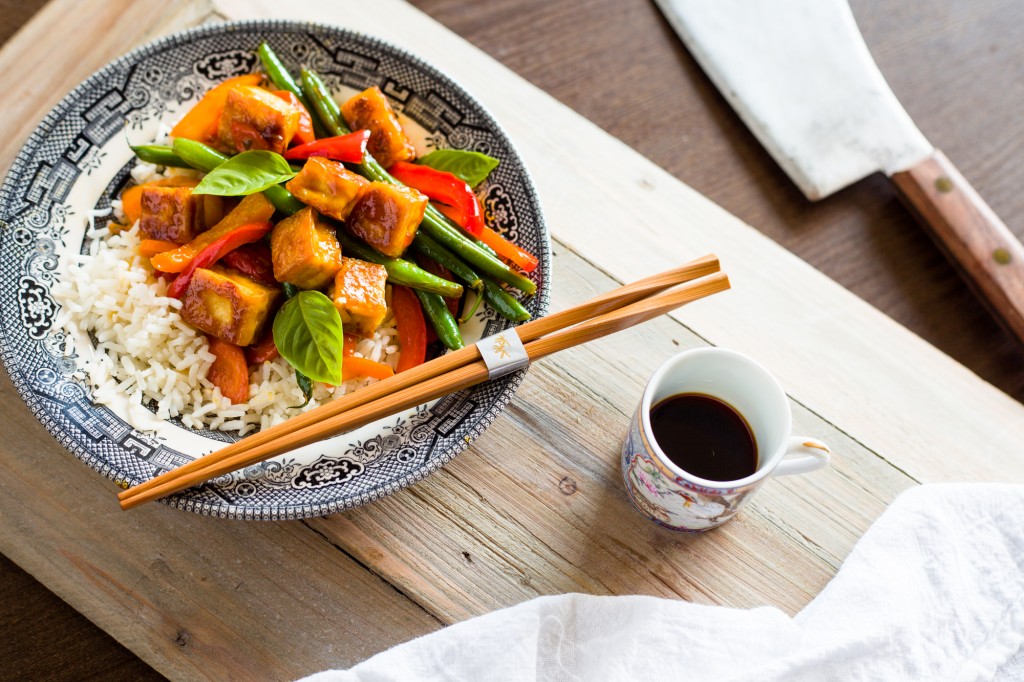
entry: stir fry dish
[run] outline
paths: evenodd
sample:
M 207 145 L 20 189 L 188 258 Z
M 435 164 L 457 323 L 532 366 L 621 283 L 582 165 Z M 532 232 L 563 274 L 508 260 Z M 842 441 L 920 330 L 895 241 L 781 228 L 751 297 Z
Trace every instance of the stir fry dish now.
M 255 366 L 282 358 L 291 366 L 308 403 L 316 382 L 335 387 L 354 377 L 384 378 L 423 362 L 433 338 L 450 350 L 463 347 L 459 326 L 485 300 L 498 314 L 519 323 L 530 315 L 513 293 L 534 294 L 536 286 L 527 275 L 538 266 L 537 258 L 489 228 L 473 188 L 483 182 L 499 161 L 477 152 L 438 149 L 420 158 L 382 90 L 374 86 L 339 104 L 316 74 L 305 70 L 297 82 L 265 42 L 258 49 L 264 72 L 228 79 L 205 94 L 170 131 L 171 145 L 132 146 L 138 159 L 164 169 L 189 168 L 202 173 L 172 175 L 129 187 L 119 197 L 127 226 L 137 230 L 136 254 L 149 259 L 154 277 L 162 279 L 182 321 L 206 335 L 214 359 L 204 377 L 234 404 L 249 400 L 249 374 Z M 387 320 L 396 329 L 398 360 L 389 364 L 362 357 L 353 350 L 363 339 L 373 337 Z

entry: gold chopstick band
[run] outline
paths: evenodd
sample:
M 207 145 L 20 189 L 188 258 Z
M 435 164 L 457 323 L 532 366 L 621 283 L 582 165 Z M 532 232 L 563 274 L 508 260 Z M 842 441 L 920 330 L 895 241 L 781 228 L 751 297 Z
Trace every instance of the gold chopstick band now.
M 529 357 L 520 337 L 515 328 L 510 327 L 498 333 L 479 340 L 476 344 L 488 370 L 488 378 L 493 379 L 527 367 L 529 363 Z

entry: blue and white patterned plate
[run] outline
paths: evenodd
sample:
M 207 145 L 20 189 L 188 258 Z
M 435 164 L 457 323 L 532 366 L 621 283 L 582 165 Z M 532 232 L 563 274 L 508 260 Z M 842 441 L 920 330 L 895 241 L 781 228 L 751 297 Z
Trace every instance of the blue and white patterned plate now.
M 0 193 L 0 355 L 20 395 L 43 425 L 74 455 L 121 486 L 133 485 L 217 448 L 229 439 L 222 434 L 192 431 L 175 422 L 165 422 L 126 400 L 107 405 L 94 403 L 90 389 L 72 376 L 83 358 L 65 355 L 67 332 L 53 327 L 59 307 L 49 291 L 61 278 L 69 257 L 86 249 L 87 214 L 107 207 L 127 182 L 134 159 L 125 141 L 147 142 L 220 80 L 257 70 L 256 46 L 266 39 L 295 74 L 302 65 L 319 72 L 339 97 L 376 84 L 389 96 L 420 149 L 450 147 L 482 151 L 502 161 L 481 191 L 495 228 L 540 257 L 540 265 L 533 275 L 539 292 L 523 302 L 535 317 L 547 312 L 551 248 L 534 188 L 513 146 L 495 120 L 462 88 L 420 59 L 376 39 L 329 26 L 281 21 L 254 21 L 205 26 L 174 35 L 138 49 L 106 66 L 65 97 L 37 128 L 15 160 Z M 521 372 L 447 397 L 429 407 L 422 407 L 219 479 L 165 500 L 173 506 L 202 514 L 243 519 L 291 519 L 325 515 L 377 499 L 421 479 L 467 447 L 508 403 L 522 378 Z M 487 310 L 463 328 L 467 343 L 510 324 Z M 89 339 L 77 339 L 76 348 L 92 349 Z

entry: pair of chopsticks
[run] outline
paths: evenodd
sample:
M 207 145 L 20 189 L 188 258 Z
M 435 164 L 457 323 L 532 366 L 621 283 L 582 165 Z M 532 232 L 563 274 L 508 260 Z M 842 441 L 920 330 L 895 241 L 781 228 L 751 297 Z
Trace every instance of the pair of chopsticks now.
M 126 510 L 306 445 L 349 431 L 390 415 L 488 380 L 488 370 L 476 345 L 470 345 L 339 398 L 126 490 L 119 494 L 120 506 Z M 685 304 L 728 289 L 729 277 L 719 271 L 719 260 L 713 255 L 708 255 L 676 268 L 618 288 L 573 308 L 522 324 L 517 329 L 531 362 L 551 354 L 601 337 L 662 315 Z

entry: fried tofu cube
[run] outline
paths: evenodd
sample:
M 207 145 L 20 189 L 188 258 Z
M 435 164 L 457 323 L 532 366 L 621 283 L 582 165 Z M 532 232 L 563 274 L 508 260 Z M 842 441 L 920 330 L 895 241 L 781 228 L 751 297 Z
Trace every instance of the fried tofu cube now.
M 366 187 L 353 207 L 346 223 L 351 233 L 365 241 L 383 254 L 395 257 L 400 256 L 411 243 L 422 220 L 428 201 L 427 197 L 412 188 L 377 182 L 373 182 Z
M 387 272 L 384 266 L 352 258 L 342 258 L 342 265 L 328 294 L 339 312 L 346 331 L 365 336 L 372 336 L 377 327 L 383 322 L 387 312 L 385 289 Z
M 346 169 L 342 163 L 319 157 L 312 157 L 306 161 L 299 173 L 286 184 L 286 188 L 304 203 L 317 209 L 320 213 L 342 221 L 347 219 L 352 208 L 362 191 L 370 183 L 366 179 Z
M 239 346 L 246 346 L 258 339 L 281 293 L 278 289 L 266 286 L 240 273 L 218 265 L 208 268 L 197 268 L 182 298 L 181 316 L 185 321 L 206 333 Z
M 222 147 L 234 152 L 242 152 L 250 150 L 267 150 L 283 154 L 298 129 L 301 112 L 284 100 L 258 87 L 240 84 L 229 91 L 218 128 L 218 138 Z
M 271 252 L 275 279 L 282 283 L 288 282 L 302 289 L 321 289 L 330 283 L 342 264 L 342 252 L 333 227 L 324 222 L 312 207 L 306 208 L 278 223 L 271 234 Z
M 415 149 L 402 128 L 392 107 L 379 87 L 373 86 L 347 100 L 341 107 L 342 113 L 352 130 L 368 129 L 371 133 L 367 149 L 382 166 L 387 167 L 398 161 L 409 161 L 415 158 Z
M 198 197 L 192 195 L 192 187 L 146 186 L 141 187 L 140 203 L 141 209 L 139 230 L 143 238 L 167 241 L 183 244 L 193 239 L 202 229 L 199 218 Z

